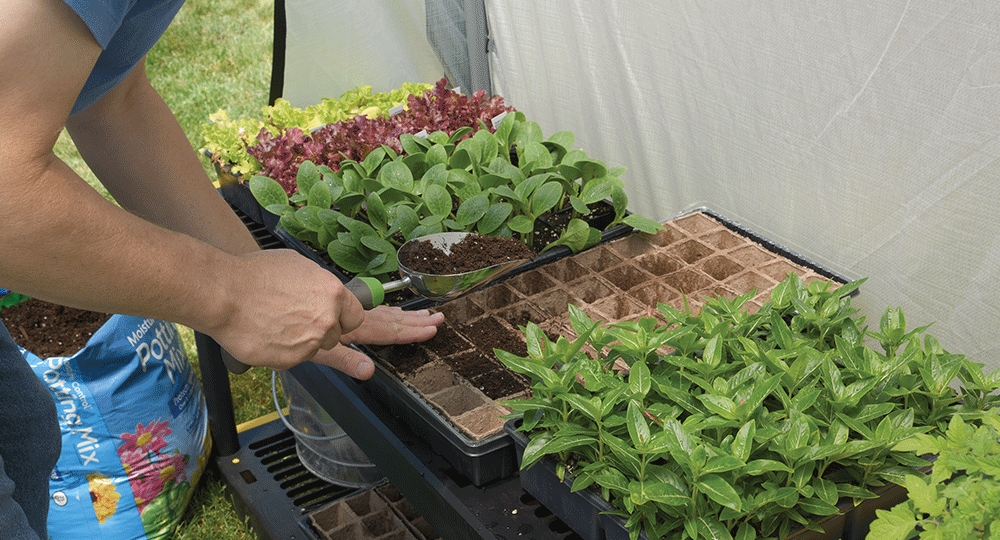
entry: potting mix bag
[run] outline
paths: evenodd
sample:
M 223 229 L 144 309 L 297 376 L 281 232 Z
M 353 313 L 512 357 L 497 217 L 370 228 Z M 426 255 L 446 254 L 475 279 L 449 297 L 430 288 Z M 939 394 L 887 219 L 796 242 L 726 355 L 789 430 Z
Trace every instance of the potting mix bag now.
M 37 374 L 49 387 L 56 402 L 62 434 L 62 453 L 51 476 L 48 530 L 51 539 L 155 539 L 171 537 L 195 486 L 207 463 L 211 445 L 205 405 L 200 386 L 175 325 L 166 322 L 114 314 L 91 338 L 86 346 L 71 356 L 42 359 L 22 347 L 22 352 Z

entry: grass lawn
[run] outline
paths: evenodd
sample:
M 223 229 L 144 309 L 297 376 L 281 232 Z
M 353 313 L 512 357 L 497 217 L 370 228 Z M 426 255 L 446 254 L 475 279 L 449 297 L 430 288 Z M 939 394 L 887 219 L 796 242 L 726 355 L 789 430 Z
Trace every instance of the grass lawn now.
M 150 79 L 172 109 L 189 138 L 193 152 L 201 146 L 200 126 L 208 121 L 208 115 L 223 107 L 233 117 L 259 117 L 261 108 L 267 105 L 270 82 L 274 1 L 270 0 L 187 0 L 174 22 L 148 56 L 147 69 Z M 220 479 L 207 472 L 200 482 L 175 537 L 180 540 L 252 539 L 256 537 L 240 519 L 226 496 Z M 254 368 L 244 374 L 230 376 L 237 423 L 242 423 L 274 411 L 270 388 L 270 369 Z M 56 153 L 97 189 L 109 197 L 80 157 L 69 136 L 64 131 L 57 144 Z M 181 327 L 190 358 L 197 368 L 197 357 L 191 330 Z M 204 159 L 207 182 L 214 176 L 211 165 Z

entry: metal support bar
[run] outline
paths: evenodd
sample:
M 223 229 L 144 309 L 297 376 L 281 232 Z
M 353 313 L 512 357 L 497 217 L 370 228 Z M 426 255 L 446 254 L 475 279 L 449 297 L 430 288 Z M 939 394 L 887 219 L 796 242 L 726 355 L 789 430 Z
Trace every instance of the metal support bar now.
M 485 90 L 488 94 L 492 94 L 492 88 L 488 55 L 488 26 L 486 18 L 485 4 L 484 0 L 465 0 L 465 21 L 466 35 L 472 90 L 466 93 L 471 94 L 476 91 Z
M 221 456 L 229 456 L 235 454 L 240 450 L 240 446 L 236 424 L 228 371 L 223 363 L 220 346 L 211 338 L 199 332 L 195 332 L 195 341 L 198 352 L 199 366 L 209 425 L 215 447 Z
M 373 411 L 379 404 L 364 401 L 358 382 L 330 368 L 307 362 L 289 369 L 290 373 L 317 402 L 340 426 L 389 480 L 413 505 L 443 538 L 480 538 L 486 540 L 495 538 L 455 494 L 450 491 L 400 440 Z

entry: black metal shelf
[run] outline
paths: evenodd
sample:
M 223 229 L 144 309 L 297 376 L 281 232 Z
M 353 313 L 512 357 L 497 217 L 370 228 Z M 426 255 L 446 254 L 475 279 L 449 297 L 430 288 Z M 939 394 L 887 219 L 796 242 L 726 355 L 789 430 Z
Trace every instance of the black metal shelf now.
M 288 372 L 342 428 L 443 539 L 498 539 L 575 540 L 579 537 L 549 511 L 521 489 L 517 475 L 478 488 L 460 474 L 374 396 L 366 382 L 357 381 L 330 368 L 306 362 Z M 297 540 L 312 537 L 302 526 L 302 517 L 332 502 L 353 494 L 358 490 L 335 486 L 311 474 L 297 458 L 294 436 L 279 419 L 241 432 L 237 431 L 228 376 L 218 345 L 207 336 L 195 334 L 210 425 L 217 454 L 214 461 L 237 507 L 261 538 Z M 271 233 L 236 210 L 263 249 L 285 247 Z

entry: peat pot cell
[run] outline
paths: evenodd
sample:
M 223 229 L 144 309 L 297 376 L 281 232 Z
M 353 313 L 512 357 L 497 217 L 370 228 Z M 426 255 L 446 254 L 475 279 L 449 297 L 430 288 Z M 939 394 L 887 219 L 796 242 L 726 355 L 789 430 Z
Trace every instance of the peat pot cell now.
M 363 517 L 369 514 L 384 512 L 388 507 L 386 502 L 379 497 L 374 491 L 369 490 L 344 500 L 344 503 L 359 517 Z
M 567 306 L 571 304 L 579 306 L 583 304 L 577 297 L 562 289 L 554 289 L 547 294 L 539 296 L 533 299 L 534 304 L 538 306 L 543 311 L 545 315 L 551 318 L 565 317 L 568 312 Z
M 623 291 L 627 291 L 634 287 L 646 282 L 649 278 L 647 274 L 630 264 L 624 264 L 608 270 L 601 274 L 604 278 Z
M 592 317 L 596 316 L 604 319 L 610 323 L 623 321 L 638 316 L 648 314 L 647 306 L 641 304 L 627 296 L 620 296 L 616 295 L 607 297 L 591 305 L 587 312 Z
M 665 228 L 664 230 L 659 230 L 656 234 L 649 237 L 649 242 L 654 245 L 662 247 L 665 247 L 682 240 L 688 238 L 687 235 L 680 231 L 669 222 L 662 224 Z
M 554 278 L 557 282 L 564 283 L 573 281 L 589 274 L 588 270 L 573 258 L 563 258 L 545 265 L 540 268 Z
M 673 221 L 678 227 L 695 236 L 699 235 L 720 227 L 719 223 L 706 215 L 702 213 L 695 213 L 679 218 Z
M 550 318 L 539 309 L 532 304 L 525 302 L 521 302 L 496 312 L 496 317 L 505 321 L 514 329 L 518 331 L 520 337 L 520 329 L 525 326 L 530 322 L 541 325 Z
M 583 280 L 573 284 L 572 289 L 574 295 L 581 299 L 584 303 L 589 304 L 593 303 L 609 295 L 616 294 L 611 287 L 601 280 L 597 279 L 591 279 L 587 280 Z
M 747 267 L 760 267 L 768 262 L 778 259 L 777 255 L 759 246 L 751 244 L 743 247 L 738 248 L 729 252 L 728 255 L 742 264 Z
M 743 270 L 743 266 L 729 258 L 721 255 L 704 260 L 701 264 L 701 267 L 704 272 L 719 281 L 723 281 Z
M 714 284 L 702 290 L 697 293 L 697 297 L 701 300 L 719 297 L 730 300 L 734 299 L 738 294 L 731 289 L 721 284 Z
M 641 234 L 634 234 L 613 242 L 607 245 L 625 259 L 630 259 L 641 256 L 656 249 L 656 246 L 650 242 L 651 235 Z
M 414 507 L 399 491 L 393 484 L 385 484 L 375 489 L 379 493 L 413 529 L 417 531 L 416 537 L 426 540 L 436 540 L 440 537 L 433 528 L 417 511 Z
M 436 308 L 436 311 L 442 312 L 447 320 L 457 321 L 470 320 L 480 316 L 485 313 L 484 309 L 471 300 L 469 297 L 462 297 L 446 303 Z
M 508 284 L 516 290 L 526 296 L 530 297 L 551 289 L 555 284 L 540 271 L 536 269 L 509 279 Z
M 786 260 L 777 260 L 760 268 L 761 273 L 777 281 L 781 281 L 793 273 L 797 273 L 800 277 L 804 277 L 803 273 L 799 267 Z
M 478 440 L 502 431 L 503 426 L 506 421 L 503 417 L 511 412 L 509 409 L 495 404 L 490 404 L 469 411 L 455 418 L 454 422 L 472 438 Z
M 387 511 L 380 514 L 374 514 L 366 516 L 362 519 L 363 524 L 369 536 L 367 538 L 382 540 L 415 540 L 415 538 L 396 516 L 392 515 L 391 511 L 387 509 Z
M 679 245 L 673 249 L 680 258 L 689 264 L 693 264 L 702 259 L 712 254 L 715 250 L 708 246 L 696 240 L 689 240 Z
M 745 238 L 727 229 L 721 229 L 707 234 L 700 237 L 701 240 L 718 249 L 723 250 L 729 250 L 744 244 L 748 242 Z
M 629 295 L 635 298 L 641 304 L 655 311 L 658 303 L 666 303 L 680 296 L 676 291 L 660 283 L 652 282 L 630 290 Z
M 467 384 L 459 384 L 459 385 L 447 388 L 435 394 L 428 396 L 430 400 L 438 406 L 448 415 L 454 418 L 468 411 L 472 410 L 489 402 L 485 395 L 476 389 Z
M 350 507 L 342 503 L 336 503 L 314 513 L 310 517 L 313 525 L 317 530 L 325 532 L 333 531 L 347 525 L 358 524 L 359 517 Z
M 600 272 L 621 262 L 621 257 L 615 254 L 609 249 L 604 246 L 598 246 L 573 256 L 575 260 L 593 272 Z
M 653 275 L 660 276 L 668 274 L 676 271 L 683 267 L 685 264 L 675 257 L 665 252 L 654 252 L 636 259 L 635 262 L 638 266 Z
M 501 283 L 496 285 L 487 287 L 478 292 L 474 293 L 474 297 L 486 310 L 491 311 L 522 300 L 524 298 L 505 283 Z
M 459 383 L 461 379 L 442 361 L 436 361 L 418 369 L 405 379 L 415 390 L 424 395 L 430 395 Z
M 734 277 L 726 281 L 726 285 L 741 294 L 746 294 L 756 289 L 758 299 L 762 294 L 766 301 L 769 297 L 770 291 L 777 283 L 754 272 L 745 272 Z
M 703 274 L 690 268 L 685 268 L 662 277 L 663 283 L 680 292 L 689 296 L 697 291 L 705 288 L 712 284 L 712 280 Z

